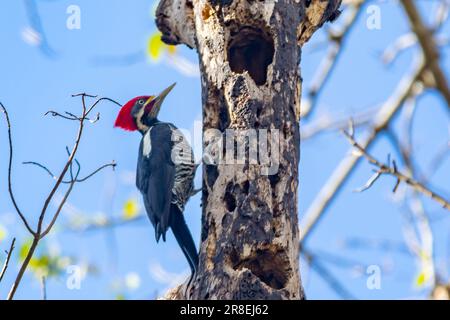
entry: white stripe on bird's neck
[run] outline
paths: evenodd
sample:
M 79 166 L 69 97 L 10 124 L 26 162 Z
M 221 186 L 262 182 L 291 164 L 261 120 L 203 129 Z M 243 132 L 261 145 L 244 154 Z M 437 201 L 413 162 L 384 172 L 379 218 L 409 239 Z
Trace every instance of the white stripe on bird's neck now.
M 150 128 L 145 134 L 143 140 L 143 148 L 142 150 L 143 156 L 148 157 L 149 157 L 152 149 L 151 140 L 151 129 L 153 128 Z
M 136 124 L 140 132 L 146 132 L 149 128 L 148 126 L 144 124 L 142 120 L 144 115 L 145 109 L 145 107 L 142 107 L 137 114 L 136 119 Z

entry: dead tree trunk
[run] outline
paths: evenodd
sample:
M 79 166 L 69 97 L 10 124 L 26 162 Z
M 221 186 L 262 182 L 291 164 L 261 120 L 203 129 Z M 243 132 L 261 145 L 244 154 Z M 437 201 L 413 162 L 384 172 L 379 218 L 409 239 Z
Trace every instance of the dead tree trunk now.
M 299 238 L 297 208 L 298 170 L 300 141 L 298 124 L 300 109 L 301 81 L 299 66 L 302 46 L 321 25 L 336 16 L 341 0 L 162 0 L 157 10 L 157 25 L 163 34 L 162 40 L 170 44 L 185 44 L 198 51 L 201 71 L 203 113 L 204 147 L 205 154 L 203 167 L 202 228 L 199 272 L 186 298 L 182 289 L 172 292 L 172 298 L 214 299 L 300 299 L 304 297 L 299 274 Z M 241 161 L 242 151 L 246 161 Z

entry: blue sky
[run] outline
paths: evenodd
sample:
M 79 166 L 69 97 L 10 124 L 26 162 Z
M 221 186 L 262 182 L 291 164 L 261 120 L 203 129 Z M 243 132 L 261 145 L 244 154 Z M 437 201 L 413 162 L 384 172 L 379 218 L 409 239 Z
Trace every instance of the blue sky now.
M 94 1 L 36 1 L 48 43 L 54 52 L 50 55 L 28 39 L 33 21 L 27 14 L 26 1 L 8 1 L 0 2 L 0 40 L 2 44 L 0 64 L 0 100 L 10 111 L 15 144 L 14 185 L 18 200 L 29 220 L 35 225 L 40 206 L 51 188 L 52 180 L 37 168 L 21 165 L 23 161 L 31 160 L 44 163 L 57 172 L 65 162 L 65 145 L 72 145 L 76 130 L 76 124 L 42 115 L 48 110 L 80 112 L 80 101 L 69 96 L 74 93 L 84 92 L 112 98 L 122 103 L 137 95 L 154 94 L 176 81 L 176 88 L 167 98 L 159 117 L 189 131 L 201 117 L 200 81 L 197 75 L 187 76 L 163 58 L 156 62 L 145 55 L 147 40 L 156 30 L 152 14 L 155 2 L 143 0 L 129 2 L 100 0 Z M 101 115 L 100 122 L 87 126 L 78 156 L 85 174 L 113 159 L 119 164 L 115 172 L 106 170 L 84 183 L 77 185 L 61 218 L 58 228 L 41 246 L 42 251 L 58 252 L 62 255 L 76 257 L 77 263 L 95 266 L 96 272 L 87 275 L 78 291 L 66 287 L 67 273 L 48 279 L 47 294 L 50 299 L 112 299 L 122 295 L 131 299 L 149 299 L 174 284 L 169 282 L 190 271 L 172 235 L 166 243 L 155 244 L 153 228 L 146 219 L 119 227 L 79 233 L 65 230 L 72 214 L 80 214 L 91 218 L 120 217 L 124 202 L 130 199 L 140 199 L 132 178 L 135 167 L 140 135 L 112 128 L 118 109 L 114 104 L 104 103 L 97 108 Z M 427 289 L 414 288 L 414 280 L 419 270 L 411 255 L 367 250 L 342 248 L 342 241 L 356 237 L 403 242 L 401 209 L 392 199 L 393 178 L 384 177 L 367 192 L 358 194 L 351 191 L 365 183 L 371 172 L 371 167 L 362 161 L 306 244 L 310 251 L 341 256 L 360 263 L 344 267 L 324 263 L 355 297 L 371 299 L 396 299 L 425 296 Z M 382 50 L 399 36 L 408 32 L 407 20 L 394 2 L 379 2 L 382 15 L 382 30 L 367 30 L 365 22 L 368 16 L 363 12 L 350 36 L 344 53 L 320 100 L 315 115 L 326 113 L 343 115 L 350 112 L 380 105 L 393 91 L 403 74 L 409 70 L 416 50 L 407 50 L 389 67 L 384 66 L 379 57 Z M 327 133 L 305 142 L 301 149 L 299 211 L 300 218 L 342 157 L 349 153 L 348 142 L 339 134 Z M 448 112 L 440 96 L 431 92 L 420 98 L 414 122 L 414 138 L 418 163 L 425 169 L 439 148 L 449 140 Z M 3 118 L 0 125 L 0 225 L 8 233 L 0 242 L 2 252 L 7 249 L 12 236 L 16 236 L 20 245 L 27 237 L 26 231 L 15 215 L 7 195 L 6 172 L 7 148 L 6 129 Z M 436 258 L 448 277 L 450 242 L 448 213 L 426 199 L 427 208 L 435 219 L 431 226 L 435 234 Z M 307 294 L 310 299 L 333 299 L 339 297 L 321 278 L 302 261 L 301 268 Z M 312 47 L 324 40 L 324 32 L 319 32 L 304 49 L 301 68 L 306 89 L 325 52 Z M 201 208 L 198 194 L 186 206 L 186 216 L 197 245 L 200 237 Z M 365 272 L 357 268 L 358 264 L 384 266 L 381 290 L 367 290 Z M 32 274 L 27 273 L 15 297 L 22 299 L 39 299 L 40 283 Z M 450 164 L 447 160 L 432 179 L 433 186 L 449 196 Z M 81 30 L 66 29 L 67 7 L 74 4 L 81 8 Z M 389 151 L 398 158 L 386 138 L 380 138 L 370 152 L 383 160 Z M 0 297 L 4 297 L 18 269 L 17 256 L 0 286 Z M 195 66 L 197 59 L 195 51 L 180 47 L 177 56 Z M 124 282 L 138 274 L 141 284 L 136 288 L 127 287 Z M 443 51 L 445 70 L 450 70 L 449 48 Z M 431 12 L 435 1 L 425 4 L 421 1 L 423 12 Z M 107 63 L 111 57 L 117 57 L 123 63 Z M 448 23 L 443 27 L 443 33 L 449 34 L 450 27 Z M 121 59 L 128 56 L 137 57 L 132 61 Z M 200 173 L 195 180 L 200 187 Z

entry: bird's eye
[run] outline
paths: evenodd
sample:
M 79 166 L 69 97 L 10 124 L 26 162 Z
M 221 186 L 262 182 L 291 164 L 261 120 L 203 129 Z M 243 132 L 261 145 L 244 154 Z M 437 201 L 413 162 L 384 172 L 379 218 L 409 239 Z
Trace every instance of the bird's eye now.
M 144 100 L 142 99 L 141 99 L 137 102 L 141 105 L 144 104 Z

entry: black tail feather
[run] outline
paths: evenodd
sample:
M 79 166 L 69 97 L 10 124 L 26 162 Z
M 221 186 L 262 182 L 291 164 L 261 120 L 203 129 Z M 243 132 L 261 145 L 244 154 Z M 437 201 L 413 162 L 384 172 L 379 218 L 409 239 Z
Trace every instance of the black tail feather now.
M 191 234 L 186 223 L 183 215 L 178 208 L 174 205 L 172 205 L 170 226 L 178 243 L 184 254 L 188 262 L 191 269 L 192 274 L 196 273 L 199 261 L 197 250 Z

